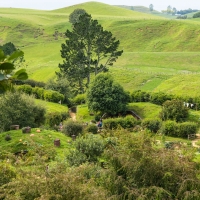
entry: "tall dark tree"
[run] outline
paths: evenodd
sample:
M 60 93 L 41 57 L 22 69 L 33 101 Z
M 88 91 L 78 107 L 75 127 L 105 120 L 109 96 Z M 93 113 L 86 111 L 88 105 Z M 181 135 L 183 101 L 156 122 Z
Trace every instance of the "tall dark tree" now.
M 64 76 L 68 78 L 69 82 L 75 86 L 77 86 L 79 93 L 83 93 L 88 86 L 90 82 L 90 74 L 93 73 L 96 75 L 101 72 L 108 71 L 108 67 L 113 65 L 117 58 L 122 55 L 123 51 L 119 51 L 118 49 L 120 42 L 113 36 L 111 32 L 104 30 L 102 26 L 97 21 L 92 19 L 91 15 L 86 13 L 79 16 L 79 21 L 73 25 L 73 31 L 67 30 L 65 34 L 67 38 L 65 44 L 62 44 L 61 55 L 64 60 L 63 64 L 59 64 L 60 72 L 57 72 L 58 77 Z

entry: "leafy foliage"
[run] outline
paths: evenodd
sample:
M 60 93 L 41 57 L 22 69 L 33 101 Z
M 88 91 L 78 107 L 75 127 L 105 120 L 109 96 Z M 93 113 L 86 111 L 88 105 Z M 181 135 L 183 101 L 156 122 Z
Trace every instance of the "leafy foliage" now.
M 71 24 L 75 24 L 75 23 L 79 22 L 79 20 L 80 16 L 86 13 L 87 12 L 83 9 L 75 9 L 69 16 L 69 21 Z
M 198 12 L 194 14 L 193 17 L 194 18 L 200 18 L 200 12 Z
M 69 136 L 76 135 L 74 136 L 79 136 L 77 135 L 82 134 L 83 130 L 83 126 L 80 122 L 69 120 L 64 124 L 63 129 L 63 133 Z
M 17 79 L 20 80 L 24 80 L 28 78 L 28 76 L 25 69 L 20 69 L 13 74 L 12 74 L 13 72 L 16 68 L 12 62 L 14 60 L 18 58 L 19 58 L 25 54 L 23 52 L 18 50 L 12 53 L 11 55 L 7 56 L 4 54 L 3 50 L 0 49 L 0 93 L 2 93 L 6 91 L 7 90 L 11 90 L 13 89 L 12 84 L 13 80 Z
M 198 125 L 197 124 L 193 122 L 189 122 L 177 123 L 175 121 L 171 121 L 169 120 L 165 122 L 162 125 L 162 133 L 169 136 L 175 137 L 188 138 L 188 135 L 191 134 L 196 134 L 198 129 Z
M 77 138 L 74 144 L 75 148 L 75 151 L 71 151 L 67 158 L 70 162 L 71 165 L 75 165 L 77 166 L 87 161 L 89 162 L 93 162 L 97 161 L 97 158 L 103 153 L 105 146 L 105 144 L 103 140 L 95 135 L 89 134 L 84 138 L 82 137 Z
M 1 109 L 0 116 L 0 122 L 1 120 L 0 126 L 0 130 L 1 132 L 10 129 L 10 125 L 15 124 L 17 124 L 21 126 L 19 127 L 29 126 L 33 127 L 37 127 L 44 123 L 45 117 L 45 109 L 39 105 L 36 105 L 33 98 L 27 95 L 19 93 L 19 92 L 12 93 L 8 92 L 10 93 L 6 93 L 0 97 L 0 111 Z
M 67 30 L 65 34 L 67 38 L 65 44 L 62 44 L 61 57 L 64 59 L 63 64 L 59 64 L 60 72 L 56 73 L 59 78 L 64 76 L 68 79 L 72 88 L 74 88 L 74 93 L 84 93 L 90 82 L 90 74 L 93 73 L 96 75 L 101 72 L 104 72 L 108 70 L 108 66 L 112 66 L 115 61 L 122 55 L 123 51 L 118 51 L 119 44 L 119 40 L 112 36 L 112 33 L 103 29 L 103 27 L 99 24 L 97 20 L 92 19 L 91 15 L 86 13 L 79 16 L 79 21 L 74 24 L 72 31 Z
M 71 92 L 72 88 L 70 87 L 69 82 L 66 78 L 62 77 L 64 78 L 60 78 L 57 80 L 56 81 L 52 79 L 48 80 L 45 86 L 45 89 L 49 90 L 53 90 L 58 92 L 62 94 L 63 96 L 64 94 L 64 101 L 65 103 L 69 103 L 69 99 L 72 95 Z
M 159 149 L 155 149 L 152 145 L 151 139 L 145 134 L 136 135 L 128 133 L 126 135 L 117 133 L 118 140 L 123 144 L 112 150 L 107 151 L 106 153 L 110 163 L 114 170 L 110 174 L 109 178 L 105 179 L 106 183 L 105 184 L 107 189 L 118 199 L 180 199 L 184 199 L 186 194 L 188 194 L 187 198 L 188 200 L 199 195 L 200 182 L 197 176 L 196 169 L 196 164 L 192 161 L 193 157 L 189 154 L 183 154 L 180 158 L 180 154 L 174 151 Z
M 162 124 L 160 120 L 158 119 L 146 119 L 142 121 L 142 125 L 143 127 L 148 129 L 149 130 L 153 133 L 157 133 L 159 129 L 160 129 Z
M 160 114 L 160 118 L 165 121 L 166 120 L 174 120 L 178 122 L 186 120 L 189 114 L 188 109 L 188 108 L 184 106 L 183 101 L 174 99 L 170 101 L 169 100 L 164 103 L 162 109 L 161 113 Z
M 129 96 L 124 90 L 122 86 L 117 83 L 115 83 L 112 77 L 108 74 L 99 74 L 95 79 L 93 83 L 91 84 L 89 89 L 87 95 L 88 108 L 93 111 L 103 113 L 114 115 L 117 113 L 122 112 L 126 110 L 126 106 L 129 100 Z

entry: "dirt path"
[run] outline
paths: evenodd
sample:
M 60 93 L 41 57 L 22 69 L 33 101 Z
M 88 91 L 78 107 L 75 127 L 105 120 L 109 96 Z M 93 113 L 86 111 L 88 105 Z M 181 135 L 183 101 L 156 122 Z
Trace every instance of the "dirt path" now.
M 192 146 L 196 147 L 200 147 L 199 145 L 196 145 L 196 141 L 197 143 L 200 139 L 200 134 L 196 134 L 196 139 L 194 140 L 192 140 Z
M 76 113 L 72 112 L 70 112 L 70 116 L 74 122 L 75 120 L 76 122 Z

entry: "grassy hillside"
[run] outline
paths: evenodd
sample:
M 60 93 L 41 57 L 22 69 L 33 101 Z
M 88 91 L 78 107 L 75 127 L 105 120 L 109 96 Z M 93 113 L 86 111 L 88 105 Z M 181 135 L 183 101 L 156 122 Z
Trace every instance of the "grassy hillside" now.
M 195 92 L 187 91 L 187 95 L 197 95 L 200 91 L 195 81 L 188 82 L 189 79 L 198 80 L 199 65 L 200 61 L 200 28 L 198 19 L 180 20 L 170 20 L 154 15 L 157 13 L 148 13 L 143 7 L 134 7 L 134 10 L 104 4 L 95 2 L 90 2 L 50 11 L 22 9 L 6 8 L 0 8 L 0 45 L 8 42 L 12 42 L 25 52 L 25 58 L 28 65 L 28 70 L 30 78 L 41 81 L 46 81 L 51 78 L 55 77 L 55 71 L 58 70 L 58 64 L 62 62 L 60 55 L 61 44 L 65 41 L 64 33 L 67 29 L 71 29 L 71 25 L 68 21 L 69 14 L 76 8 L 80 8 L 84 9 L 105 28 L 113 33 L 116 38 L 120 40 L 120 49 L 124 49 L 124 54 L 120 57 L 110 71 L 115 76 L 116 80 L 123 85 L 126 89 L 131 91 L 136 89 L 172 92 L 181 94 L 186 92 L 182 88 L 188 88 L 188 83 L 190 82 L 189 88 L 195 89 Z M 181 81 L 185 74 L 190 74 L 190 78 L 185 77 L 186 81 Z M 177 87 L 177 83 L 181 82 L 182 87 Z

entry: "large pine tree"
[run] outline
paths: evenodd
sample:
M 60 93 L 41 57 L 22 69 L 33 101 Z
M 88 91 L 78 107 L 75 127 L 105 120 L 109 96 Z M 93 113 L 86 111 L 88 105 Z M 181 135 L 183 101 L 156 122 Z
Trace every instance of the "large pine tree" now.
M 108 71 L 108 67 L 113 65 L 117 58 L 122 55 L 123 51 L 118 49 L 120 42 L 113 36 L 111 32 L 104 30 L 102 26 L 97 21 L 92 19 L 91 15 L 86 13 L 80 16 L 78 22 L 73 24 L 73 31 L 67 30 L 65 34 L 67 39 L 63 45 L 62 43 L 61 56 L 64 59 L 63 64 L 59 64 L 60 72 L 57 72 L 58 78 L 63 76 L 67 77 L 72 86 L 77 88 L 78 93 L 84 93 L 90 82 L 90 76 L 92 72 L 96 76 L 98 73 Z

